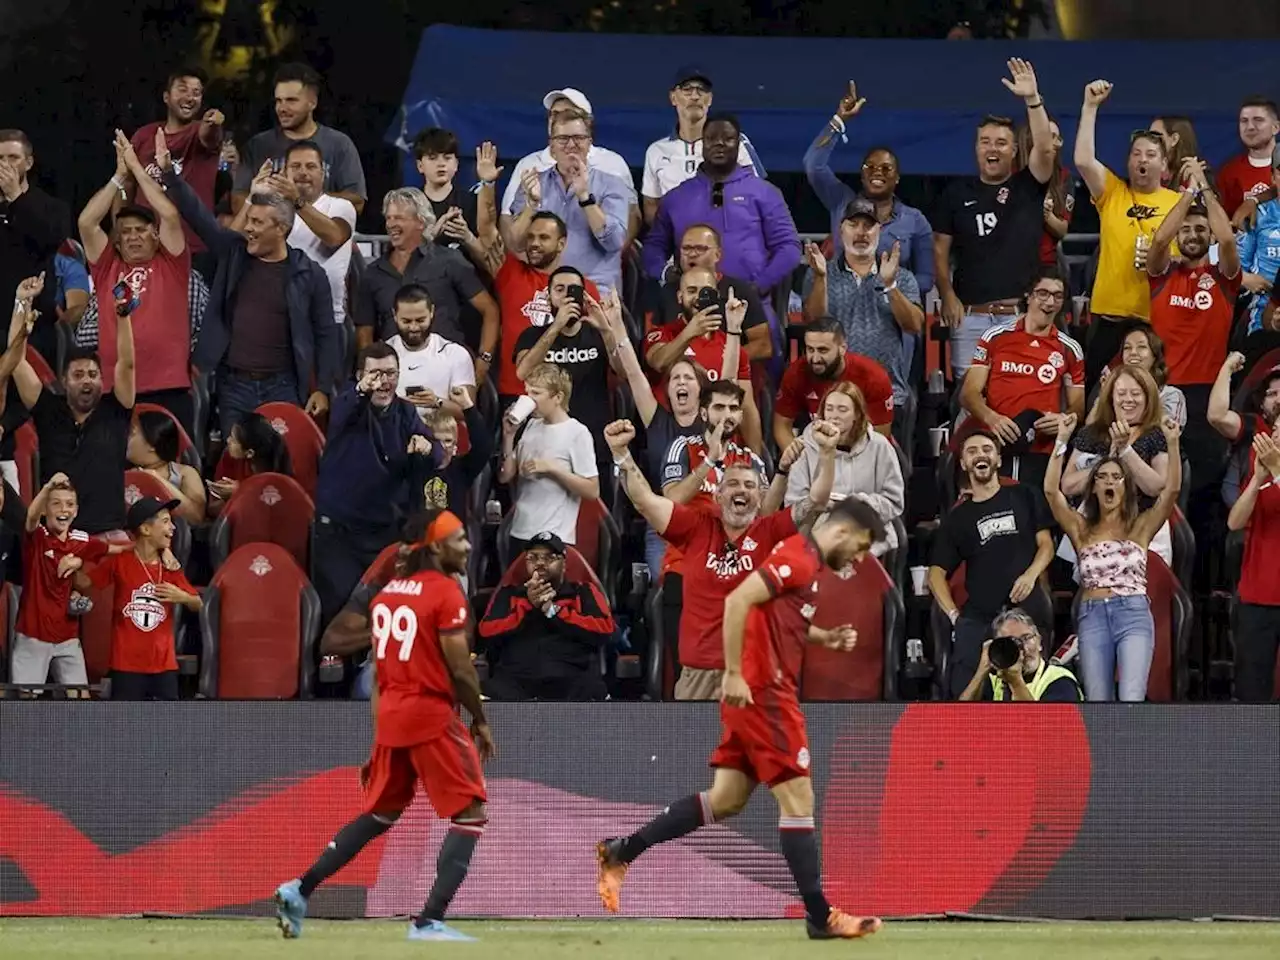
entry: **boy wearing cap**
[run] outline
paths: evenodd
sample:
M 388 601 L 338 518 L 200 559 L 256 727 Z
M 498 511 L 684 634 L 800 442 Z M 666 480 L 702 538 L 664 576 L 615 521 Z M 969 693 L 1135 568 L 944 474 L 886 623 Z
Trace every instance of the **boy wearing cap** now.
M 595 583 L 565 580 L 566 543 L 555 533 L 540 532 L 529 540 L 524 555 L 528 578 L 525 582 L 499 588 L 479 625 L 479 634 L 488 640 L 490 675 L 484 685 L 484 693 L 494 700 L 558 700 L 577 701 L 605 699 L 606 691 L 599 667 L 599 650 L 615 628 L 607 601 Z
M 142 497 L 129 508 L 126 523 L 135 540 L 132 549 L 111 556 L 76 580 L 98 588 L 114 585 L 111 661 L 111 698 L 115 700 L 177 700 L 178 678 L 175 645 L 175 619 L 169 605 L 177 604 L 197 613 L 203 606 L 202 598 L 186 578 L 170 550 L 174 530 L 171 511 L 179 505 L 177 500 L 162 502 L 153 497 Z

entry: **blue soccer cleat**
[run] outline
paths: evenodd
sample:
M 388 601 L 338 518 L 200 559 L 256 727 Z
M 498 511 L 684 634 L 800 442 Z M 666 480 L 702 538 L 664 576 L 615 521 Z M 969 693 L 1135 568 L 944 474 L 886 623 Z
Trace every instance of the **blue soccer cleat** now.
M 276 906 L 277 923 L 285 939 L 294 939 L 300 937 L 302 930 L 302 922 L 306 915 L 308 900 L 300 894 L 300 880 L 295 879 L 279 886 L 273 895 Z
M 431 920 L 424 926 L 419 926 L 415 923 L 411 923 L 407 939 L 411 941 L 441 941 L 464 942 L 476 942 L 476 938 L 467 935 L 438 920 Z

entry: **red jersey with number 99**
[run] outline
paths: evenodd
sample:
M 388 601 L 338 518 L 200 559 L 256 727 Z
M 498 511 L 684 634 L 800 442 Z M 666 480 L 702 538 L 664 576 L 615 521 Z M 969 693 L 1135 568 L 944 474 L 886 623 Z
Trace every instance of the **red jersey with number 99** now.
M 818 577 L 823 561 L 813 540 L 806 534 L 796 534 L 778 543 L 759 570 L 773 598 L 769 601 L 750 610 L 745 629 L 743 651 L 743 676 L 756 700 L 797 699 L 799 680 L 810 621 L 814 611 Z
M 456 580 L 437 571 L 423 571 L 408 577 L 393 579 L 375 596 L 370 605 L 370 626 L 379 699 L 374 742 L 391 747 L 410 746 L 432 740 L 447 731 L 450 715 L 455 713 L 457 703 L 452 677 L 440 643 L 441 634 L 464 629 L 469 613 L 468 603 Z

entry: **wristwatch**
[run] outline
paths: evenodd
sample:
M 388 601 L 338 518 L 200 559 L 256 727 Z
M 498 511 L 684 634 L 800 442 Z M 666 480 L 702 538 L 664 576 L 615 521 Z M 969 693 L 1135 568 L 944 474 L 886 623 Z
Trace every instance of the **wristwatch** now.
M 483 351 L 478 354 L 478 358 L 483 362 L 490 364 L 493 362 L 494 356 L 493 351 Z
M 740 329 L 730 329 L 726 328 L 726 336 L 735 336 L 740 337 L 743 335 L 743 331 Z
M 588 194 L 587 199 L 580 199 L 578 203 L 580 207 L 585 208 L 592 205 L 596 205 L 597 201 L 593 194 Z
M 296 210 L 300 211 L 307 205 L 307 201 L 300 196 L 293 201 Z
M 552 619 L 559 615 L 559 606 L 553 601 L 549 605 L 544 612 L 544 616 L 549 619 Z

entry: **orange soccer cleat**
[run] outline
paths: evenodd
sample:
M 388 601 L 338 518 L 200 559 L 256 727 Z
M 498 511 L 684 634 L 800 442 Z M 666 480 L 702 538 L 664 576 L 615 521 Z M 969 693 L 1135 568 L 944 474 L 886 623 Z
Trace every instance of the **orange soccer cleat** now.
M 865 937 L 878 932 L 883 924 L 878 917 L 858 917 L 847 914 L 833 906 L 829 913 L 825 927 L 820 927 L 806 918 L 807 933 L 810 939 L 853 939 Z
M 603 907 L 613 914 L 619 912 L 622 885 L 629 865 L 620 860 L 617 855 L 621 847 L 621 841 L 617 839 L 601 841 L 596 845 L 599 868 L 597 891 Z

